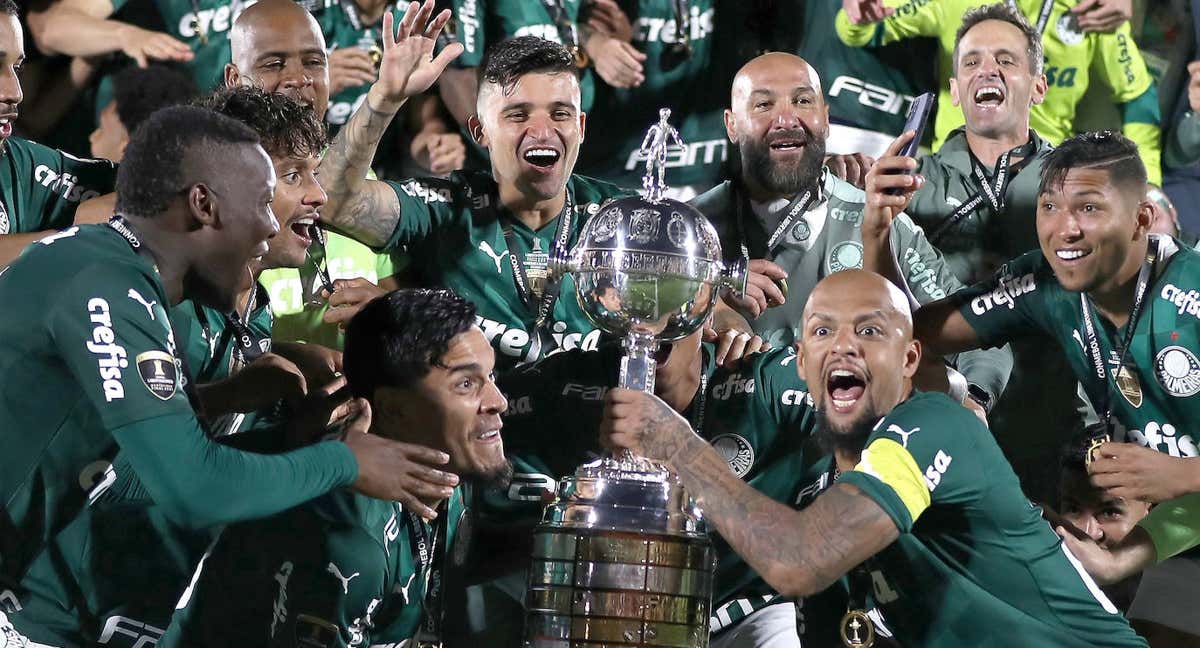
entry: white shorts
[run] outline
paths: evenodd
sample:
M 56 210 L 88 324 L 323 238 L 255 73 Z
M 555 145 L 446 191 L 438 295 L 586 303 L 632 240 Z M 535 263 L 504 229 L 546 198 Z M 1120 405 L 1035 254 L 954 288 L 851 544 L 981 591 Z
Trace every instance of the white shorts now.
M 758 610 L 739 621 L 731 627 L 720 632 L 710 638 L 710 648 L 801 648 L 797 629 L 795 605 L 790 601 L 771 605 Z

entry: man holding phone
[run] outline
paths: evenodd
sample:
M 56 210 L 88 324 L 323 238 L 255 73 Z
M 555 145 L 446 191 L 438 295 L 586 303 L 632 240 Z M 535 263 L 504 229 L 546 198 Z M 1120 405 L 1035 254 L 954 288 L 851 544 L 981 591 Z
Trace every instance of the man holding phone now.
M 957 34 L 950 90 L 952 101 L 962 110 L 966 126 L 952 132 L 938 152 L 916 160 L 907 156 L 893 157 L 899 149 L 894 147 L 876 163 L 873 173 L 880 176 L 901 172 L 915 173 L 922 183 L 903 212 L 924 229 L 927 239 L 945 255 L 946 264 L 963 283 L 973 284 L 990 277 L 1002 263 L 1038 246 L 1034 220 L 1039 176 L 1044 155 L 1053 148 L 1030 127 L 1030 107 L 1043 101 L 1046 91 L 1041 38 L 1020 13 L 1001 2 L 968 11 Z M 1043 468 L 1059 449 L 1047 430 L 1083 430 L 1074 380 L 1061 349 L 1041 336 L 1012 342 L 1014 369 L 1003 398 L 988 403 L 990 424 L 1031 498 L 1049 502 L 1056 494 L 1056 476 Z M 876 237 L 888 234 L 873 225 L 869 209 L 863 227 L 867 256 L 886 256 L 890 247 L 879 247 Z
M 731 106 L 724 115 L 728 138 L 739 147 L 742 176 L 724 183 L 691 201 L 718 229 L 726 258 L 744 256 L 751 260 L 752 277 L 747 299 L 740 301 L 741 310 L 750 317 L 753 330 L 772 346 L 789 346 L 798 339 L 797 328 L 806 299 L 820 278 L 837 271 L 863 267 L 862 218 L 865 194 L 822 166 L 829 127 L 828 112 L 817 71 L 803 59 L 787 53 L 769 53 L 748 61 L 736 75 L 731 92 Z M 955 292 L 961 285 L 919 228 L 905 216 L 892 222 L 894 258 L 922 304 Z M 987 356 L 964 356 L 958 364 L 969 381 L 993 396 L 1002 392 L 1011 361 L 1007 350 L 992 349 Z

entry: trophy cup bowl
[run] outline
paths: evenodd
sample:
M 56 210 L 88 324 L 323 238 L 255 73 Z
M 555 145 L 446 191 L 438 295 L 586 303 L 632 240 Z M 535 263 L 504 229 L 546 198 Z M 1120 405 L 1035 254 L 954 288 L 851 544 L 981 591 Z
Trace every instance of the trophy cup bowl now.
M 699 510 L 674 474 L 651 462 L 627 454 L 586 464 L 559 482 L 556 500 L 544 510 L 542 522 L 536 529 L 527 596 L 526 646 L 533 648 L 571 648 L 575 646 L 663 646 L 690 648 L 707 646 L 713 570 L 717 561 Z M 578 243 L 565 258 L 552 260 L 550 271 L 573 274 L 581 308 L 598 328 L 624 338 L 620 386 L 653 391 L 655 363 L 653 355 L 660 342 L 682 339 L 704 324 L 722 286 L 745 287 L 745 262 L 725 268 L 714 228 L 700 213 L 683 203 L 668 199 L 654 201 L 634 197 L 612 201 L 583 226 Z

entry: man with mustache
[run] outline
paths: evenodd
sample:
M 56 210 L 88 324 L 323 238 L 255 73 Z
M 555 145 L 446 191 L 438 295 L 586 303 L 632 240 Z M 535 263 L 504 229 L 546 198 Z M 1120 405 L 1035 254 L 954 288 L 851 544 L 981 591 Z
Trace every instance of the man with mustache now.
M 850 269 L 824 278 L 812 292 L 803 314 L 798 359 L 818 412 L 818 433 L 832 453 L 826 464 L 827 489 L 802 511 L 778 503 L 737 478 L 720 455 L 689 428 L 688 422 L 655 396 L 620 388 L 607 392 L 603 442 L 662 462 L 675 471 L 724 539 L 779 593 L 801 597 L 821 590 L 847 574 L 851 606 L 841 624 L 844 638 L 870 638 L 874 624 L 861 607 L 870 596 L 901 644 L 937 648 L 966 645 L 1146 646 L 1068 552 L 1034 507 L 1022 495 L 1018 482 L 985 425 L 943 394 L 918 391 L 912 385 L 923 347 L 913 338 L 908 296 L 876 274 Z
M 801 58 L 785 53 L 769 53 L 749 61 L 738 73 L 733 84 L 730 108 L 724 112 L 728 138 L 737 144 L 741 157 L 742 177 L 725 182 L 692 202 L 718 228 L 725 257 L 748 256 L 755 271 L 743 305 L 752 317 L 753 330 L 772 346 L 790 346 L 797 338 L 799 315 L 812 288 L 823 276 L 863 265 L 862 218 L 865 194 L 822 167 L 829 120 L 817 72 Z M 925 239 L 923 232 L 905 217 L 894 221 L 891 231 L 896 238 L 890 253 L 908 278 L 919 303 L 932 302 L 962 287 L 937 252 Z M 960 365 L 969 382 L 993 398 L 1003 390 L 1011 360 L 1004 349 L 962 358 Z M 786 278 L 787 300 L 773 280 Z M 973 399 L 969 404 L 983 410 Z

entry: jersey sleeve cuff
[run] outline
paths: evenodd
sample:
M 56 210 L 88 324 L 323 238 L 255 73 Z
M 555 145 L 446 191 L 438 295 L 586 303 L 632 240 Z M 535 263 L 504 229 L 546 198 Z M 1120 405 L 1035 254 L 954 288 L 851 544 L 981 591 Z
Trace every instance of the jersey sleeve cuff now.
M 1157 505 L 1149 514 L 1138 523 L 1149 535 L 1155 547 L 1159 563 L 1200 543 L 1200 493 L 1192 493 Z
M 891 439 L 877 438 L 864 449 L 859 464 L 840 479 L 858 487 L 883 507 L 902 532 L 908 532 L 919 517 L 931 504 L 931 497 L 922 474 L 914 458 L 904 447 Z
M 359 474 L 359 468 L 356 458 L 347 444 L 337 441 L 326 441 L 319 443 L 317 447 L 322 447 L 330 456 L 331 461 L 337 471 L 337 487 L 351 486 L 357 479 Z

